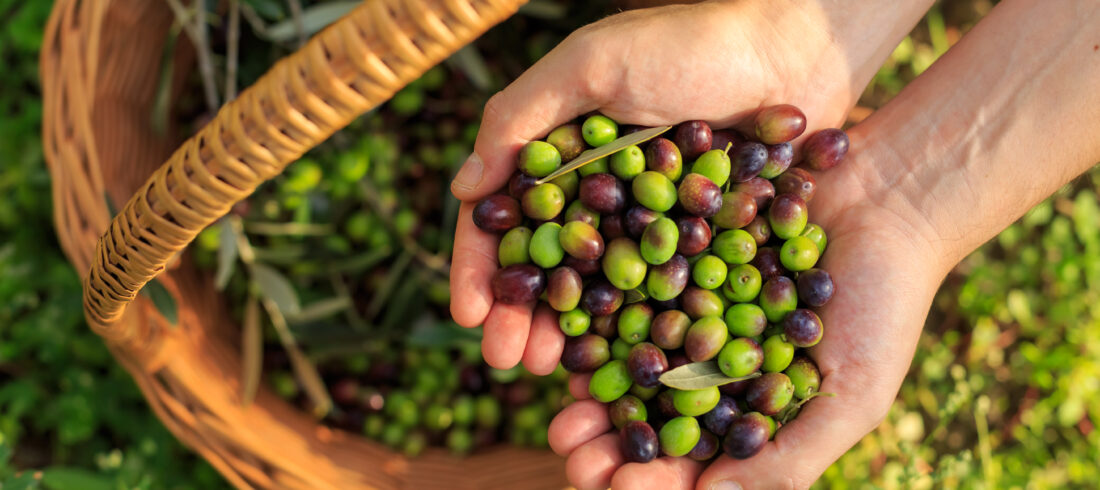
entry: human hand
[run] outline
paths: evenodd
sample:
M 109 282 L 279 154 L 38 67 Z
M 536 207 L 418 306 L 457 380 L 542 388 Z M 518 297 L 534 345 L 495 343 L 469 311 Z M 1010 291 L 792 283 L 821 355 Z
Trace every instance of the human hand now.
M 836 7 L 826 12 L 814 1 L 781 6 L 775 2 L 721 1 L 625 12 L 579 30 L 487 104 L 474 152 L 452 183 L 452 192 L 464 202 L 460 210 L 451 273 L 453 319 L 467 327 L 484 324 L 483 356 L 491 366 L 509 369 L 522 359 L 527 369 L 536 374 L 548 374 L 557 364 L 564 341 L 550 308 L 534 311 L 533 305 L 507 305 L 494 303 L 489 283 L 496 268 L 497 237 L 478 230 L 470 218 L 475 201 L 501 188 L 514 171 L 517 152 L 525 144 L 577 116 L 597 109 L 616 120 L 632 124 L 657 125 L 701 118 L 717 128 L 750 120 L 747 116 L 761 107 L 785 102 L 801 107 L 812 125 L 807 131 L 838 125 L 893 44 L 888 41 L 908 31 L 909 25 L 896 19 L 919 16 L 921 0 L 901 8 L 882 9 L 872 0 L 863 10 L 852 13 Z M 876 22 L 884 25 L 876 32 L 885 42 L 868 42 L 867 35 L 852 35 L 836 26 Z
M 918 222 L 912 223 L 882 201 L 885 191 L 878 172 L 886 165 L 886 155 L 878 148 L 865 148 L 871 128 L 858 127 L 851 131 L 851 151 L 842 166 L 818 176 L 818 192 L 809 204 L 811 221 L 819 224 L 828 232 L 828 244 L 819 266 L 829 271 L 838 287 L 832 300 L 818 311 L 827 331 L 822 341 L 809 351 L 823 375 L 822 392 L 837 394 L 833 397 L 820 397 L 807 404 L 795 419 L 778 431 L 774 440 L 750 460 L 736 460 L 723 455 L 708 467 L 687 458 L 662 458 L 646 464 L 624 463 L 618 435 L 612 432 L 606 405 L 588 399 L 588 375 L 574 375 L 569 390 L 578 400 L 557 416 L 550 426 L 549 442 L 556 453 L 567 457 L 567 476 L 579 489 L 602 488 L 722 489 L 718 482 L 733 481 L 747 488 L 805 488 L 848 449 L 880 423 L 885 416 L 906 373 L 934 293 L 950 266 L 927 238 L 927 230 Z

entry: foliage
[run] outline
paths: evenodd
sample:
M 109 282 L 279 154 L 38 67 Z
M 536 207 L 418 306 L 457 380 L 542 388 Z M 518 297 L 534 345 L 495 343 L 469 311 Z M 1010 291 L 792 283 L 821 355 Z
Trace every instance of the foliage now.
M 885 422 L 826 472 L 819 484 L 821 488 L 1041 488 L 1094 486 L 1100 479 L 1100 406 L 1094 402 L 1100 394 L 1100 216 L 1095 199 L 1100 189 L 1100 169 L 1040 205 L 964 261 L 947 279 L 935 302 L 907 380 Z M 37 53 L 50 2 L 0 1 L 0 136 L 0 194 L 6 197 L 0 209 L 0 488 L 216 488 L 225 485 L 213 470 L 180 445 L 153 416 L 136 387 L 81 319 L 79 278 L 59 250 L 52 229 L 51 195 L 38 134 L 41 118 L 37 78 Z M 986 0 L 943 1 L 897 49 L 864 95 L 862 106 L 878 108 L 926 68 L 992 5 Z M 447 63 L 494 90 L 561 39 L 557 31 L 512 27 L 497 30 L 481 42 L 526 47 L 522 59 L 486 56 L 470 49 Z M 362 142 L 370 173 L 385 172 L 387 160 L 401 165 L 414 157 L 400 155 L 396 141 L 373 135 Z M 245 0 L 262 15 L 286 19 L 281 0 Z M 417 90 L 406 90 L 394 101 L 394 110 L 414 111 L 424 103 Z M 308 163 L 284 177 L 293 185 L 309 186 L 311 177 Z M 359 232 L 366 242 L 392 240 L 372 225 Z M 240 72 L 246 82 L 262 73 L 263 66 L 243 65 Z M 214 233 L 206 236 L 212 261 L 220 243 Z M 462 148 L 442 148 L 447 168 Z M 458 128 L 453 139 L 468 144 L 469 128 Z
M 0 458 L 0 488 L 33 488 L 38 480 L 34 471 L 17 472 L 17 468 L 40 468 L 42 487 L 53 489 L 140 488 L 216 488 L 224 485 L 215 472 L 179 444 L 153 415 L 130 377 L 113 361 L 103 342 L 88 329 L 82 318 L 80 280 L 59 249 L 54 233 L 49 175 L 43 161 L 40 136 L 41 110 L 37 69 L 37 55 L 50 2 L 0 1 L 0 58 L 6 67 L 0 74 L 0 149 L 0 193 L 6 200 L 0 208 Z

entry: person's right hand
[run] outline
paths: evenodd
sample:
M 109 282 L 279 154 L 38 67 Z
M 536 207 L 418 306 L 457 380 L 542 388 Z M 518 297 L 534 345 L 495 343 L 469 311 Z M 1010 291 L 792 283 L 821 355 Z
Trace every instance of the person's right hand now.
M 763 2 L 741 0 L 639 10 L 617 14 L 575 32 L 486 105 L 474 152 L 451 184 L 454 195 L 463 201 L 458 220 L 451 273 L 451 311 L 456 323 L 469 327 L 484 324 L 483 356 L 491 366 L 508 369 L 522 360 L 531 373 L 548 374 L 557 365 L 564 339 L 549 308 L 534 312 L 534 305 L 495 304 L 489 285 L 496 268 L 497 237 L 478 230 L 470 218 L 475 202 L 503 187 L 515 169 L 516 154 L 524 144 L 581 115 L 596 110 L 622 123 L 652 126 L 699 119 L 719 128 L 752 120 L 749 116 L 763 106 L 790 103 L 802 108 L 810 125 L 806 135 L 821 127 L 837 127 L 885 56 L 910 26 L 906 17 L 919 18 L 922 0 L 897 8 L 882 9 L 869 0 L 858 11 L 855 6 L 825 8 L 816 2 Z M 840 32 L 852 24 L 881 23 L 875 34 Z

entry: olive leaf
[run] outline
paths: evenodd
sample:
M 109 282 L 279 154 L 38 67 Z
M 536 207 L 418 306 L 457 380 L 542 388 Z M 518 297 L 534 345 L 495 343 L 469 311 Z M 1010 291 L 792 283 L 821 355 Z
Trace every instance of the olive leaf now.
M 259 287 L 264 297 L 273 301 L 278 307 L 280 312 L 289 316 L 298 314 L 301 309 L 299 297 L 289 280 L 278 271 L 267 265 L 255 262 L 252 266 L 252 278 Z
M 634 289 L 625 291 L 624 300 L 624 304 L 630 304 L 645 301 L 648 297 L 648 295 L 643 288 L 639 287 Z
M 156 308 L 170 325 L 175 326 L 178 322 L 178 307 L 175 299 L 172 295 L 159 281 L 154 280 L 147 283 L 140 292 L 150 299 Z
M 601 158 L 611 155 L 630 146 L 637 145 L 656 137 L 670 129 L 673 126 L 659 126 L 638 131 L 622 137 L 599 147 L 587 150 L 549 175 L 538 180 L 535 184 L 543 184 Z
M 254 295 L 250 295 L 246 305 L 243 319 L 241 348 L 242 364 L 242 397 L 243 405 L 248 406 L 253 400 L 258 388 L 263 366 L 263 345 L 259 301 Z
M 301 29 L 307 37 L 312 35 L 342 17 L 363 3 L 359 1 L 333 1 L 316 5 L 303 9 L 301 15 Z M 287 19 L 267 27 L 266 34 L 268 39 L 278 42 L 288 42 L 298 38 L 299 34 L 298 27 L 294 19 Z
M 352 306 L 352 301 L 350 297 L 344 296 L 336 296 L 315 301 L 301 308 L 299 312 L 293 315 L 286 315 L 289 323 L 294 324 L 299 324 L 317 321 L 330 317 L 343 312 Z
M 230 279 L 234 270 L 239 251 L 237 243 L 236 233 L 230 220 L 222 219 L 219 223 L 220 228 L 219 233 L 219 247 L 217 259 L 217 266 L 215 276 L 215 283 L 216 289 L 220 291 L 224 290 Z
M 707 361 L 687 364 L 663 373 L 658 380 L 667 387 L 683 390 L 694 390 L 723 385 L 734 382 L 747 380 L 759 377 L 760 372 L 737 378 L 729 377 L 722 373 L 715 361 Z

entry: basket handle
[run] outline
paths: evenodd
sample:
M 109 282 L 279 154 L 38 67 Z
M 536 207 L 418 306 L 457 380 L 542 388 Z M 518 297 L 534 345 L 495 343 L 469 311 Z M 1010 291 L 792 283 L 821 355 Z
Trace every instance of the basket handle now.
M 219 110 L 217 117 L 184 143 L 132 196 L 97 243 L 93 264 L 84 283 L 83 303 L 86 317 L 91 327 L 112 343 L 136 341 L 137 332 L 127 331 L 118 320 L 143 286 L 163 271 L 168 261 L 191 242 L 200 231 L 228 212 L 233 205 L 251 194 L 261 183 L 279 174 L 291 162 L 366 111 L 389 99 L 395 92 L 500 21 L 514 13 L 526 0 L 369 0 L 314 37 L 298 51 L 278 62 L 257 82 Z

